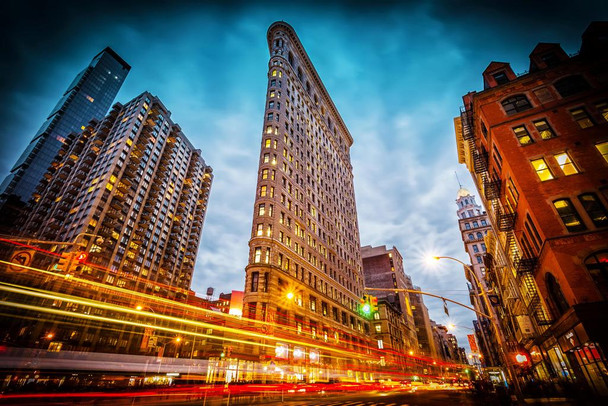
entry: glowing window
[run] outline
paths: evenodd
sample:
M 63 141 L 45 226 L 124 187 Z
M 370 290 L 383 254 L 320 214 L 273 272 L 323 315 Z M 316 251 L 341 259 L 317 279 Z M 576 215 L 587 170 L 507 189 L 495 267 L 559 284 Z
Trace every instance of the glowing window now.
M 601 227 L 608 226 L 608 212 L 598 197 L 595 193 L 586 193 L 578 196 L 580 202 L 590 218 L 596 227 Z
M 257 227 L 257 231 L 256 235 L 258 236 L 262 236 L 263 234 L 263 224 L 258 224 Z
M 573 205 L 569 199 L 560 199 L 553 202 L 553 204 L 565 227 L 566 227 L 568 231 L 573 232 L 581 231 L 586 230 L 586 226 L 582 223 L 581 219 Z
M 538 176 L 541 181 L 545 181 L 553 179 L 554 177 L 551 172 L 547 165 L 547 164 L 543 158 L 542 158 L 535 160 L 531 161 L 531 163 Z
M 570 111 L 571 114 L 573 118 L 582 129 L 588 128 L 593 126 L 594 125 L 585 109 L 583 108 L 578 108 Z
M 604 143 L 600 143 L 596 144 L 596 147 L 606 162 L 608 162 L 608 142 L 602 142 Z
M 543 119 L 543 120 L 534 121 L 534 124 L 541 137 L 543 140 L 547 140 L 555 137 L 556 136 L 553 130 L 550 126 L 547 121 Z
M 521 146 L 522 145 L 527 145 L 533 143 L 534 143 L 534 141 L 530 136 L 525 126 L 522 126 L 524 125 L 513 128 L 513 132 L 514 132 Z
M 568 153 L 564 152 L 564 153 L 554 155 L 555 158 L 561 169 L 566 176 L 576 174 L 579 172 Z
M 261 247 L 256 247 L 255 250 L 255 254 L 254 261 L 255 263 L 259 263 L 261 259 Z

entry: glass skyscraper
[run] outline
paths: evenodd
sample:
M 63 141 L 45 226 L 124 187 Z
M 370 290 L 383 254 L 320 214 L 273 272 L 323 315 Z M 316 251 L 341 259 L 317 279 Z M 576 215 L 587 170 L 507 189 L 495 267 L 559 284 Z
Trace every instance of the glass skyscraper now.
M 0 213 L 4 219 L 10 216 L 7 206 L 22 207 L 29 201 L 37 186 L 62 146 L 67 136 L 72 132 L 81 132 L 91 119 L 101 119 L 105 116 L 127 75 L 130 67 L 118 54 L 108 47 L 94 57 L 90 64 L 76 76 L 39 130 L 0 186 Z

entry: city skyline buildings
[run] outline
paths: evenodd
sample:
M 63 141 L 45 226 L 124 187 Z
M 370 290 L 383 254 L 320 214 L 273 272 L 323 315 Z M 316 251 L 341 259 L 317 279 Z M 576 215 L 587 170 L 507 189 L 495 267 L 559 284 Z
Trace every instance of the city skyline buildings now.
M 268 63 L 267 86 L 257 183 L 245 284 L 244 307 L 245 317 L 275 323 L 294 330 L 305 338 L 344 345 L 355 353 L 363 353 L 369 345 L 370 323 L 359 312 L 359 302 L 364 292 L 357 214 L 349 150 L 353 143 L 353 139 L 293 28 L 285 22 L 275 22 L 269 27 L 267 36 L 270 59 Z M 342 365 L 342 361 L 330 359 L 325 352 L 317 353 L 324 360 L 318 368 L 310 367 L 310 374 L 322 374 L 324 368 L 336 368 Z M 261 352 L 259 356 L 275 356 L 272 347 L 267 354 Z M 360 372 L 353 368 L 358 380 Z
M 78 72 L 68 72 L 108 44 L 135 66 L 119 95 L 119 100 L 130 100 L 147 87 L 175 111 L 173 117 L 190 137 L 198 137 L 216 176 L 201 251 L 194 286 L 201 292 L 209 285 L 224 291 L 243 285 L 243 268 L 246 263 L 254 180 L 250 174 L 257 165 L 259 119 L 264 112 L 258 98 L 266 84 L 259 80 L 266 71 L 267 47 L 263 37 L 271 21 L 282 19 L 295 26 L 343 117 L 358 141 L 351 150 L 362 240 L 375 246 L 390 241 L 401 248 L 416 284 L 467 302 L 468 293 L 460 267 L 449 266 L 428 270 L 415 261 L 430 244 L 446 249 L 439 254 L 462 255 L 460 236 L 453 222 L 453 196 L 457 186 L 450 181 L 455 167 L 450 113 L 458 106 L 463 90 L 480 87 L 477 72 L 488 64 L 488 55 L 500 55 L 518 71 L 527 70 L 526 53 L 540 38 L 561 43 L 570 53 L 578 49 L 578 36 L 590 20 L 605 17 L 605 4 L 579 8 L 576 15 L 565 16 L 560 7 L 549 9 L 550 17 L 542 29 L 535 24 L 540 15 L 547 19 L 547 11 L 509 6 L 491 13 L 485 8 L 458 9 L 447 5 L 386 5 L 374 7 L 372 13 L 360 6 L 332 4 L 321 7 L 288 5 L 278 8 L 274 5 L 189 6 L 187 11 L 148 4 L 141 8 L 131 4 L 111 8 L 92 2 L 68 9 L 62 6 L 29 8 L 13 5 L 6 13 L 31 24 L 9 28 L 7 49 L 11 66 L 2 66 L 6 80 L 2 99 L 8 101 L 3 110 L 1 161 L 5 172 L 15 161 L 20 138 L 5 144 L 7 134 L 35 133 L 41 122 L 33 123 L 31 118 L 46 115 L 65 85 Z M 467 311 L 449 307 L 457 325 L 468 325 L 473 316 Z M 434 319 L 445 324 L 441 301 L 426 301 Z M 62 17 L 61 30 L 49 23 L 53 15 Z M 43 62 L 46 70 L 43 77 L 32 70 Z M 469 178 L 461 176 L 464 185 L 471 188 Z M 526 30 L 512 30 L 514 20 L 517 24 Z M 96 27 L 81 24 L 84 18 Z
M 99 120 L 104 117 L 114 100 L 131 68 L 112 48 L 106 47 L 93 58 L 89 65 L 78 74 L 63 93 L 53 109 L 15 163 L 0 185 L 0 205 L 7 203 L 11 205 L 23 206 L 28 203 L 40 181 L 71 132 L 81 132 L 91 119 Z M 11 211 L 2 211 L 4 216 L 8 216 Z
M 79 133 L 70 134 L 36 191 L 30 215 L 21 227 L 25 234 L 46 241 L 66 241 L 74 244 L 59 247 L 59 251 L 78 252 L 80 248 L 89 253 L 86 263 L 67 262 L 59 265 L 66 272 L 73 272 L 72 267 L 77 268 L 77 272 L 104 283 L 142 292 L 175 295 L 175 288 L 181 289 L 181 295 L 185 296 L 190 286 L 207 207 L 212 178 L 212 170 L 181 130 L 171 119 L 171 113 L 158 98 L 146 91 L 126 104 L 116 103 L 109 114 L 100 121 L 94 120 Z

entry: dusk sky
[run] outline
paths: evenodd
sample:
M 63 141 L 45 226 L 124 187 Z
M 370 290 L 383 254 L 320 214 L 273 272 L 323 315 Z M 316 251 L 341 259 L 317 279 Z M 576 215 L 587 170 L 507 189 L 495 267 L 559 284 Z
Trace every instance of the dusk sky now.
M 158 96 L 172 113 L 172 117 L 214 170 L 214 179 L 192 288 L 202 296 L 210 285 L 219 291 L 243 290 L 262 131 L 269 53 L 265 34 L 272 21 L 286 20 L 295 30 L 355 141 L 351 151 L 361 244 L 396 246 L 404 258 L 405 270 L 423 290 L 469 303 L 463 269 L 455 262 L 442 262 L 432 269 L 423 262 L 427 253 L 456 257 L 468 263 L 459 232 L 456 213 L 457 172 L 463 186 L 476 193 L 465 167 L 458 164 L 452 118 L 458 115 L 464 93 L 483 90 L 481 74 L 491 61 L 509 62 L 517 74 L 528 70 L 528 56 L 538 42 L 559 42 L 567 53 L 578 52 L 581 34 L 592 20 L 608 20 L 608 1 L 495 2 L 419 1 L 290 2 L 221 1 L 211 2 L 177 1 L 1 1 L 3 20 L 0 93 L 0 175 L 3 179 L 77 73 L 104 47 L 110 46 L 133 67 L 115 101 L 124 103 L 146 90 Z M 426 304 L 434 321 L 472 328 L 473 312 L 451 305 L 449 321 L 439 300 L 427 297 Z M 464 327 L 456 332 L 460 345 L 469 348 Z

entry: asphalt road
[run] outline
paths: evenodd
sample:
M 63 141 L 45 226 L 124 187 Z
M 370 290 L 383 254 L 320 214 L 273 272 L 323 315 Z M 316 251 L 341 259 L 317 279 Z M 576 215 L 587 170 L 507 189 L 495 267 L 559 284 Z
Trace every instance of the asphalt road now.
M 0 398 L 0 405 L 8 404 L 26 406 L 53 405 L 82 405 L 101 406 L 140 405 L 166 406 L 172 405 L 224 406 L 235 405 L 262 405 L 335 406 L 395 406 L 404 405 L 413 406 L 422 405 L 465 406 L 482 405 L 486 406 L 499 404 L 495 398 L 482 398 L 475 396 L 468 391 L 460 390 L 421 390 L 416 392 L 402 391 L 375 391 L 332 393 L 276 393 L 265 396 L 227 396 L 203 398 L 198 396 L 187 398 L 169 395 L 157 396 L 113 398 L 85 398 L 72 399 L 62 398 L 58 395 L 34 399 L 13 399 L 7 403 Z

